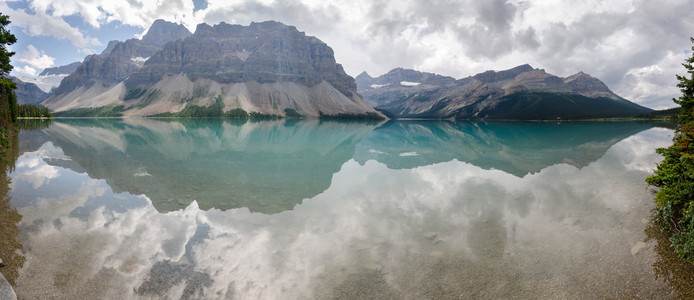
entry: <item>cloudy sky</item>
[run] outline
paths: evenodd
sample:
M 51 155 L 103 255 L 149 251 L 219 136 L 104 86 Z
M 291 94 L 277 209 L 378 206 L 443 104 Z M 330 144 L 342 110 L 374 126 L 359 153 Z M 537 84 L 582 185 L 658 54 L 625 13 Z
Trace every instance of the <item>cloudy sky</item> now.
M 13 58 L 13 75 L 34 76 L 47 67 L 63 65 L 83 59 L 85 55 L 101 52 L 110 40 L 123 40 L 142 35 L 153 21 L 159 18 L 183 24 L 193 32 L 198 23 L 216 24 L 222 22 L 246 25 L 253 21 L 277 20 L 321 39 L 335 50 L 336 58 L 350 75 L 355 76 L 366 70 L 371 76 L 378 76 L 397 66 L 461 78 L 488 70 L 502 70 L 526 63 L 559 76 L 566 76 L 583 71 L 601 79 L 614 91 L 626 98 L 652 108 L 673 107 L 671 99 L 679 94 L 674 74 L 684 74 L 682 63 L 691 52 L 689 37 L 694 35 L 694 3 L 690 0 L 590 0 L 568 1 L 534 0 L 337 0 L 331 1 L 309 0 L 126 0 L 36 0 L 16 1 L 0 0 L 0 12 L 10 16 L 12 23 L 9 28 L 19 41 L 10 48 L 17 53 Z

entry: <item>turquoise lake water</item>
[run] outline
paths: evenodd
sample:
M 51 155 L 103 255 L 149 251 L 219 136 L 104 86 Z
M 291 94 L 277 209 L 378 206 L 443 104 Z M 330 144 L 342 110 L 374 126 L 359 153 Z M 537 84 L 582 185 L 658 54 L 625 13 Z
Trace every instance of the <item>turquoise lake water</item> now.
M 54 121 L 48 128 L 20 133 L 20 156 L 11 175 L 10 203 L 23 218 L 18 222 L 20 251 L 26 258 L 14 288 L 21 298 L 170 298 L 239 299 L 412 298 L 565 298 L 574 299 L 672 295 L 672 287 L 654 275 L 655 243 L 644 233 L 653 206 L 652 191 L 644 181 L 660 159 L 654 149 L 669 145 L 673 130 L 639 122 L 555 123 L 400 121 L 383 123 L 300 121 L 237 122 L 214 119 L 128 119 L 67 119 Z

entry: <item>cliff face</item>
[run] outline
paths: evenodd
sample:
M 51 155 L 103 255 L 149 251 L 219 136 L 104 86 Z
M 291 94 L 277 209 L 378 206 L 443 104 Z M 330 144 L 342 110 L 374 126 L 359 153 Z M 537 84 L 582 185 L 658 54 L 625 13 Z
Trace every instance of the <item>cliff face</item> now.
M 192 36 L 168 44 L 145 63 L 143 68 L 132 74 L 125 82 L 126 95 L 124 104 L 128 110 L 125 115 L 150 115 L 179 112 L 189 105 L 210 106 L 221 100 L 224 112 L 241 109 L 249 113 L 284 115 L 289 113 L 312 117 L 341 114 L 359 115 L 376 112 L 357 94 L 355 80 L 345 73 L 341 65 L 336 63 L 332 49 L 315 37 L 307 36 L 294 27 L 275 22 L 270 21 L 244 26 L 221 23 L 214 26 L 200 24 Z
M 582 72 L 563 78 L 547 73 L 541 69 L 535 69 L 526 64 L 505 71 L 488 71 L 469 77 L 458 80 L 442 79 L 403 84 L 393 84 L 393 73 L 418 73 L 412 69 L 406 72 L 396 69 L 378 78 L 372 78 L 364 73 L 360 81 L 359 91 L 368 103 L 397 117 L 446 118 L 469 119 L 526 119 L 587 118 L 633 116 L 650 112 L 651 110 L 628 101 L 615 94 L 600 80 Z M 424 79 L 424 72 L 419 77 Z M 417 78 L 411 74 L 409 78 Z
M 356 89 L 356 84 L 335 61 L 332 49 L 316 38 L 307 36 L 294 27 L 275 22 L 269 21 L 261 23 L 253 23 L 249 26 L 231 25 L 223 23 L 213 26 L 202 24 L 198 25 L 195 34 L 189 38 L 172 43 L 148 60 L 145 67 L 126 81 L 126 88 L 155 84 L 166 74 L 186 74 L 190 80 L 207 79 L 223 84 L 256 81 L 260 83 L 291 82 L 312 87 L 326 81 L 349 98 Z

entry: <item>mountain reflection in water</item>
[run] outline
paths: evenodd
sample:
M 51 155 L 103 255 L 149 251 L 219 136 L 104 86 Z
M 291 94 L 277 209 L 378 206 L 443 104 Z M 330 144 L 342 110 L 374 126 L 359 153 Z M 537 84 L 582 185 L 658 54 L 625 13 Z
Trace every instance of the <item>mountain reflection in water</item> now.
M 387 123 L 363 138 L 358 145 L 355 159 L 362 163 L 370 159 L 375 159 L 386 164 L 389 168 L 404 169 L 442 162 L 446 162 L 455 159 L 475 165 L 485 169 L 496 169 L 521 177 L 529 173 L 535 173 L 546 167 L 556 164 L 565 163 L 581 168 L 598 159 L 614 144 L 629 136 L 652 127 L 650 123 L 624 122 L 586 122 L 574 123 L 570 122 L 561 124 L 529 122 L 454 122 L 431 121 L 403 121 Z
M 117 191 L 147 195 L 159 211 L 164 212 L 184 208 L 196 199 L 202 209 L 218 208 L 223 210 L 247 206 L 252 212 L 275 213 L 292 208 L 306 198 L 313 197 L 328 188 L 332 174 L 338 171 L 343 163 L 352 158 L 356 144 L 362 136 L 376 127 L 375 123 L 296 121 L 238 122 L 215 119 L 189 119 L 181 121 L 167 121 L 134 118 L 121 120 L 73 120 L 66 122 L 57 122 L 44 131 L 45 135 L 79 165 L 75 170 L 83 169 L 93 178 L 103 178 Z
M 245 207 L 255 212 L 275 213 L 292 208 L 304 199 L 313 197 L 329 187 L 332 176 L 344 163 L 353 158 L 362 164 L 371 158 L 397 169 L 410 168 L 455 160 L 467 162 L 485 169 L 497 169 L 520 177 L 558 163 L 567 163 L 580 168 L 601 157 L 609 147 L 628 136 L 652 127 L 647 123 L 579 123 L 562 124 L 501 122 L 493 123 L 413 121 L 403 122 L 393 121 L 385 124 L 352 122 L 290 121 L 253 122 L 212 119 L 185 119 L 181 121 L 133 118 L 121 120 L 92 120 L 88 119 L 62 120 L 43 130 L 44 138 L 63 150 L 72 161 L 58 160 L 50 163 L 87 173 L 93 178 L 105 179 L 115 191 L 147 195 L 159 211 L 164 212 L 185 208 L 195 199 L 202 209 L 218 208 L 222 210 Z M 35 136 L 26 140 L 42 140 Z

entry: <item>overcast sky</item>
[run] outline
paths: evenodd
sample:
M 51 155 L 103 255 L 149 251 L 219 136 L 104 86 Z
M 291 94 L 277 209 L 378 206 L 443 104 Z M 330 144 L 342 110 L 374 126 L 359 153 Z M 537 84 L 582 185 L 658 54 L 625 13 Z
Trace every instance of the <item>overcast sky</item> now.
M 0 0 L 0 12 L 11 17 L 10 31 L 17 36 L 19 42 L 10 48 L 17 53 L 11 61 L 15 67 L 12 75 L 35 76 L 47 67 L 58 66 L 81 60 L 88 54 L 101 52 L 110 40 L 123 40 L 142 35 L 154 21 L 159 18 L 183 24 L 193 32 L 198 23 L 216 24 L 220 22 L 247 25 L 253 21 L 277 20 L 317 37 L 333 48 L 338 62 L 342 64 L 348 74 L 355 76 L 364 71 L 376 77 L 396 67 L 410 68 L 461 78 L 488 70 L 502 70 L 526 63 L 559 76 L 568 76 L 581 71 L 600 78 L 614 91 L 625 98 L 652 108 L 673 107 L 671 98 L 679 95 L 674 74 L 686 73 L 681 64 L 691 52 L 690 36 L 694 36 L 694 0 L 584 0 L 564 1 L 542 0 L 335 0 L 331 1 L 315 0 L 289 1 L 275 0 L 40 0 L 14 1 Z

